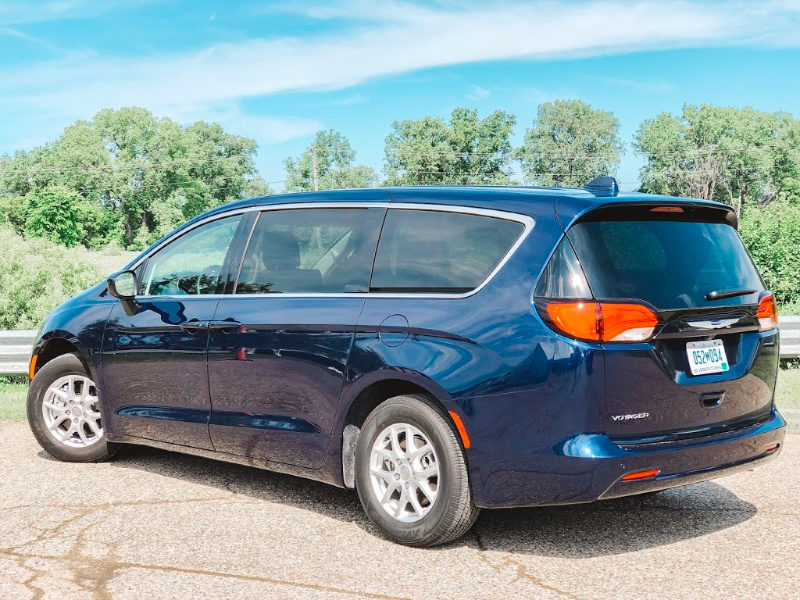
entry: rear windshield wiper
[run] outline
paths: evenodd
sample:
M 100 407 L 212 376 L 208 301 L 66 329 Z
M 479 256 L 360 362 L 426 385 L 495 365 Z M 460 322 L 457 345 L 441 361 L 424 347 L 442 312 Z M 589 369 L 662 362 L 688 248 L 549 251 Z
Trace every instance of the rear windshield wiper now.
M 729 298 L 751 294 L 756 292 L 756 290 L 748 289 L 743 289 L 741 290 L 732 290 L 726 291 L 718 290 L 710 292 L 705 295 L 705 299 L 708 301 Z

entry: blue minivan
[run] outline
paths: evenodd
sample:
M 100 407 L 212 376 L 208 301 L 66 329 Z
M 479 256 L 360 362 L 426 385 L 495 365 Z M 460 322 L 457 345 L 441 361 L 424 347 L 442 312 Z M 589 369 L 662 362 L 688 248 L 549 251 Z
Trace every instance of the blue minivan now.
M 736 232 L 737 216 L 728 206 L 712 202 L 619 191 L 613 178 L 599 178 L 583 189 L 515 187 L 434 187 L 343 190 L 262 197 L 223 206 L 193 219 L 146 250 L 125 269 L 53 310 L 42 326 L 31 360 L 28 417 L 33 433 L 46 451 L 61 460 L 90 462 L 108 458 L 120 444 L 142 444 L 285 472 L 356 490 L 368 516 L 387 537 L 404 544 L 428 547 L 458 538 L 470 528 L 482 508 L 580 503 L 654 491 L 720 476 L 772 459 L 782 447 L 785 423 L 772 403 L 780 354 L 776 307 Z

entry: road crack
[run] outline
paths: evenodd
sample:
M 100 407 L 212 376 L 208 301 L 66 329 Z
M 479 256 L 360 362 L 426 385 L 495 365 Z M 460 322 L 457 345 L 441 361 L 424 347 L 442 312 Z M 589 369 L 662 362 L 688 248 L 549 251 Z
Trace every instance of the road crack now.
M 588 598 L 582 598 L 545 582 L 542 578 L 537 577 L 528 573 L 526 565 L 510 556 L 504 556 L 498 565 L 489 560 L 486 555 L 487 549 L 483 542 L 477 529 L 474 527 L 472 532 L 476 541 L 478 558 L 496 572 L 501 573 L 503 568 L 510 568 L 514 570 L 514 581 L 527 581 L 542 589 L 555 593 L 562 597 L 572 600 L 592 600 Z

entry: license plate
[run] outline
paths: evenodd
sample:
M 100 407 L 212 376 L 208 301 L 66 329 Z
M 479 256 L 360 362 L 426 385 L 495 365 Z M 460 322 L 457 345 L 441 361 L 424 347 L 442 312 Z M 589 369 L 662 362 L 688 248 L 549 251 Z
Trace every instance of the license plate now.
M 725 372 L 729 370 L 729 366 L 725 351 L 724 345 L 722 340 L 717 339 L 706 341 L 688 342 L 686 348 L 690 369 L 692 375 L 700 375 Z

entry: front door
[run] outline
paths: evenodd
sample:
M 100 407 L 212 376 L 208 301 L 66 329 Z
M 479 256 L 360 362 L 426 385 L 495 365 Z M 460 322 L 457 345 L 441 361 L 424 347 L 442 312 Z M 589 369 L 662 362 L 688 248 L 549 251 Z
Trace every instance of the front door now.
M 220 279 L 227 269 L 226 260 L 230 261 L 229 248 L 243 216 L 236 215 L 218 219 L 191 229 L 155 252 L 138 268 L 140 293 L 133 304 L 118 303 L 113 309 L 105 331 L 102 361 L 103 393 L 111 423 L 111 435 L 125 435 L 207 449 L 213 448 L 208 433 L 208 420 L 211 406 L 208 383 L 207 358 L 209 327 L 219 300 Z
M 370 207 L 310 208 L 267 210 L 260 213 L 247 248 L 233 295 L 226 295 L 219 304 L 211 326 L 209 349 L 209 379 L 213 406 L 210 421 L 211 437 L 216 450 L 258 459 L 318 469 L 323 463 L 344 379 L 355 328 L 368 288 L 372 263 L 385 207 Z

